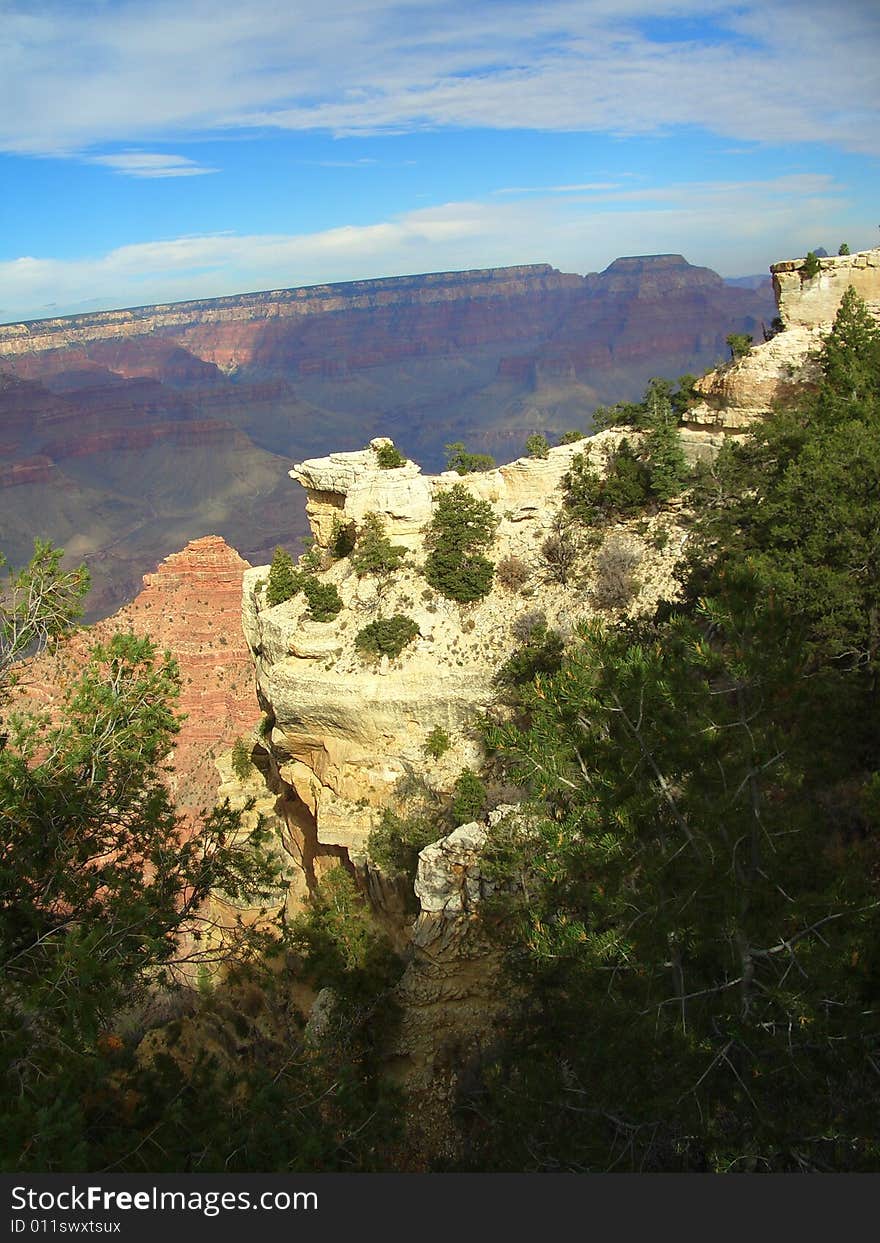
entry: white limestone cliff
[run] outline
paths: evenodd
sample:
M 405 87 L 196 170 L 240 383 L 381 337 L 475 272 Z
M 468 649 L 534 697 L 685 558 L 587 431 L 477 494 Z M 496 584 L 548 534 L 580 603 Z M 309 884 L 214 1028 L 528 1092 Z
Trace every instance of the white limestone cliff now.
M 745 357 L 707 373 L 695 385 L 702 400 L 687 412 L 687 426 L 698 431 L 709 429 L 731 434 L 744 433 L 755 421 L 767 415 L 775 404 L 790 399 L 796 392 L 815 384 L 818 378 L 817 356 L 834 320 L 846 289 L 852 286 L 874 314 L 880 319 L 880 248 L 854 254 L 819 258 L 819 271 L 811 278 L 803 277 L 803 259 L 781 261 L 771 267 L 783 330 L 767 341 L 754 345 Z

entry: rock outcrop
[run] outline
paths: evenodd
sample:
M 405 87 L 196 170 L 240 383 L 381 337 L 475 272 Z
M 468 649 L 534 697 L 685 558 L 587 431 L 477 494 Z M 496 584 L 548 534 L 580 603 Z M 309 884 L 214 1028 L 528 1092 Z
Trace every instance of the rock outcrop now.
M 746 356 L 705 374 L 695 386 L 702 398 L 687 414 L 689 428 L 722 430 L 727 433 L 743 432 L 770 411 L 774 405 L 791 399 L 797 392 L 810 388 L 818 378 L 816 357 L 835 317 L 845 290 L 851 285 L 880 319 L 880 248 L 854 254 L 819 259 L 819 273 L 808 279 L 802 273 L 803 260 L 788 260 L 772 265 L 771 269 L 783 330 L 764 342 L 753 346 Z
M 271 728 L 270 745 L 282 781 L 289 787 L 319 846 L 339 848 L 358 860 L 384 806 L 405 805 L 407 786 L 417 779 L 446 792 L 462 769 L 481 762 L 476 719 L 499 699 L 496 673 L 518 644 L 513 628 L 517 618 L 540 612 L 548 625 L 565 633 L 598 610 L 580 585 L 553 582 L 541 550 L 563 501 L 563 480 L 577 454 L 585 454 L 599 471 L 625 432 L 615 429 L 549 451 L 547 459 L 522 459 L 480 474 L 425 476 L 414 462 L 394 469 L 381 469 L 375 451 L 382 441 L 363 451 L 335 454 L 296 465 L 290 474 L 307 488 L 307 507 L 317 550 L 325 559 L 321 577 L 336 587 L 345 607 L 332 622 L 309 621 L 303 596 L 269 608 L 264 597 L 267 566 L 245 572 L 243 626 L 254 658 L 259 696 Z M 462 605 L 435 592 L 418 571 L 425 554 L 425 529 L 440 493 L 456 483 L 489 505 L 498 522 L 492 559 L 517 558 L 528 581 L 518 591 L 496 584 L 488 598 Z M 673 508 L 646 521 L 637 531 L 622 526 L 614 535 L 627 541 L 640 565 L 636 611 L 651 611 L 660 597 L 675 593 L 671 572 L 684 538 Z M 391 576 L 358 576 L 347 558 L 331 563 L 327 549 L 334 518 L 359 527 L 369 512 L 380 514 L 390 541 L 408 549 L 407 563 Z M 397 658 L 365 659 L 354 644 L 358 632 L 377 617 L 409 616 L 419 633 Z M 440 760 L 426 757 L 426 737 L 437 726 L 450 736 L 452 747 Z M 583 549 L 583 567 L 589 571 L 597 549 Z M 712 438 L 690 432 L 690 440 L 711 445 Z

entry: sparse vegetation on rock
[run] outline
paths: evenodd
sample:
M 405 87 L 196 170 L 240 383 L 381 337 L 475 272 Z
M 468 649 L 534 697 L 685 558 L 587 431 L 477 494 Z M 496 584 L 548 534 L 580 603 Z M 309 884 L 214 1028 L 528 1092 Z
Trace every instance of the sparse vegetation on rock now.
M 525 448 L 526 455 L 531 458 L 538 459 L 546 459 L 549 454 L 549 443 L 545 435 L 536 432 L 532 434 L 527 438 Z
M 457 473 L 462 476 L 472 473 L 490 470 L 495 467 L 495 461 L 492 455 L 468 452 L 462 442 L 454 442 L 445 446 L 447 455 L 446 469 Z
M 355 647 L 362 653 L 377 656 L 387 655 L 392 658 L 399 656 L 403 649 L 419 635 L 419 627 L 412 618 L 400 614 L 387 618 L 378 618 L 359 631 L 355 639 Z
M 407 460 L 392 443 L 384 443 L 373 448 L 376 455 L 377 463 L 382 469 L 394 469 L 402 466 L 406 464 Z

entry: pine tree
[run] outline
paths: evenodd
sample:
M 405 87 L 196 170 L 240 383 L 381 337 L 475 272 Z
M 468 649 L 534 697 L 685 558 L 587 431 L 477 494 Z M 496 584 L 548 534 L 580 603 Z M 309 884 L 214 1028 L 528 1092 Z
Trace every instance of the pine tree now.
M 657 397 L 652 401 L 647 424 L 648 429 L 643 446 L 643 453 L 648 465 L 651 492 L 662 501 L 668 501 L 683 490 L 688 476 L 688 467 L 669 398 Z
M 291 556 L 282 546 L 276 546 L 270 568 L 266 593 L 267 603 L 272 606 L 285 602 L 297 594 L 301 586 L 301 578 L 295 567 Z

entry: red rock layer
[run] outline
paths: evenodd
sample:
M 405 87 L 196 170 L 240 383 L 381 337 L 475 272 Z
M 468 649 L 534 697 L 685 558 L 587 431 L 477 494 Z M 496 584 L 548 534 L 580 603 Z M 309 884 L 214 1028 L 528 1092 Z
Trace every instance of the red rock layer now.
M 249 563 L 216 535 L 192 540 L 183 550 L 166 558 L 154 572 L 144 576 L 142 592 L 114 615 L 82 631 L 55 656 L 44 655 L 32 663 L 15 700 L 50 706 L 59 699 L 65 682 L 74 676 L 87 648 L 118 631 L 149 635 L 162 650 L 168 649 L 179 663 L 181 684 L 179 711 L 186 714 L 172 756 L 172 783 L 180 810 L 191 816 L 215 803 L 220 779 L 212 760 L 255 726 L 259 716 L 253 681 L 253 669 L 241 629 L 241 578 Z

